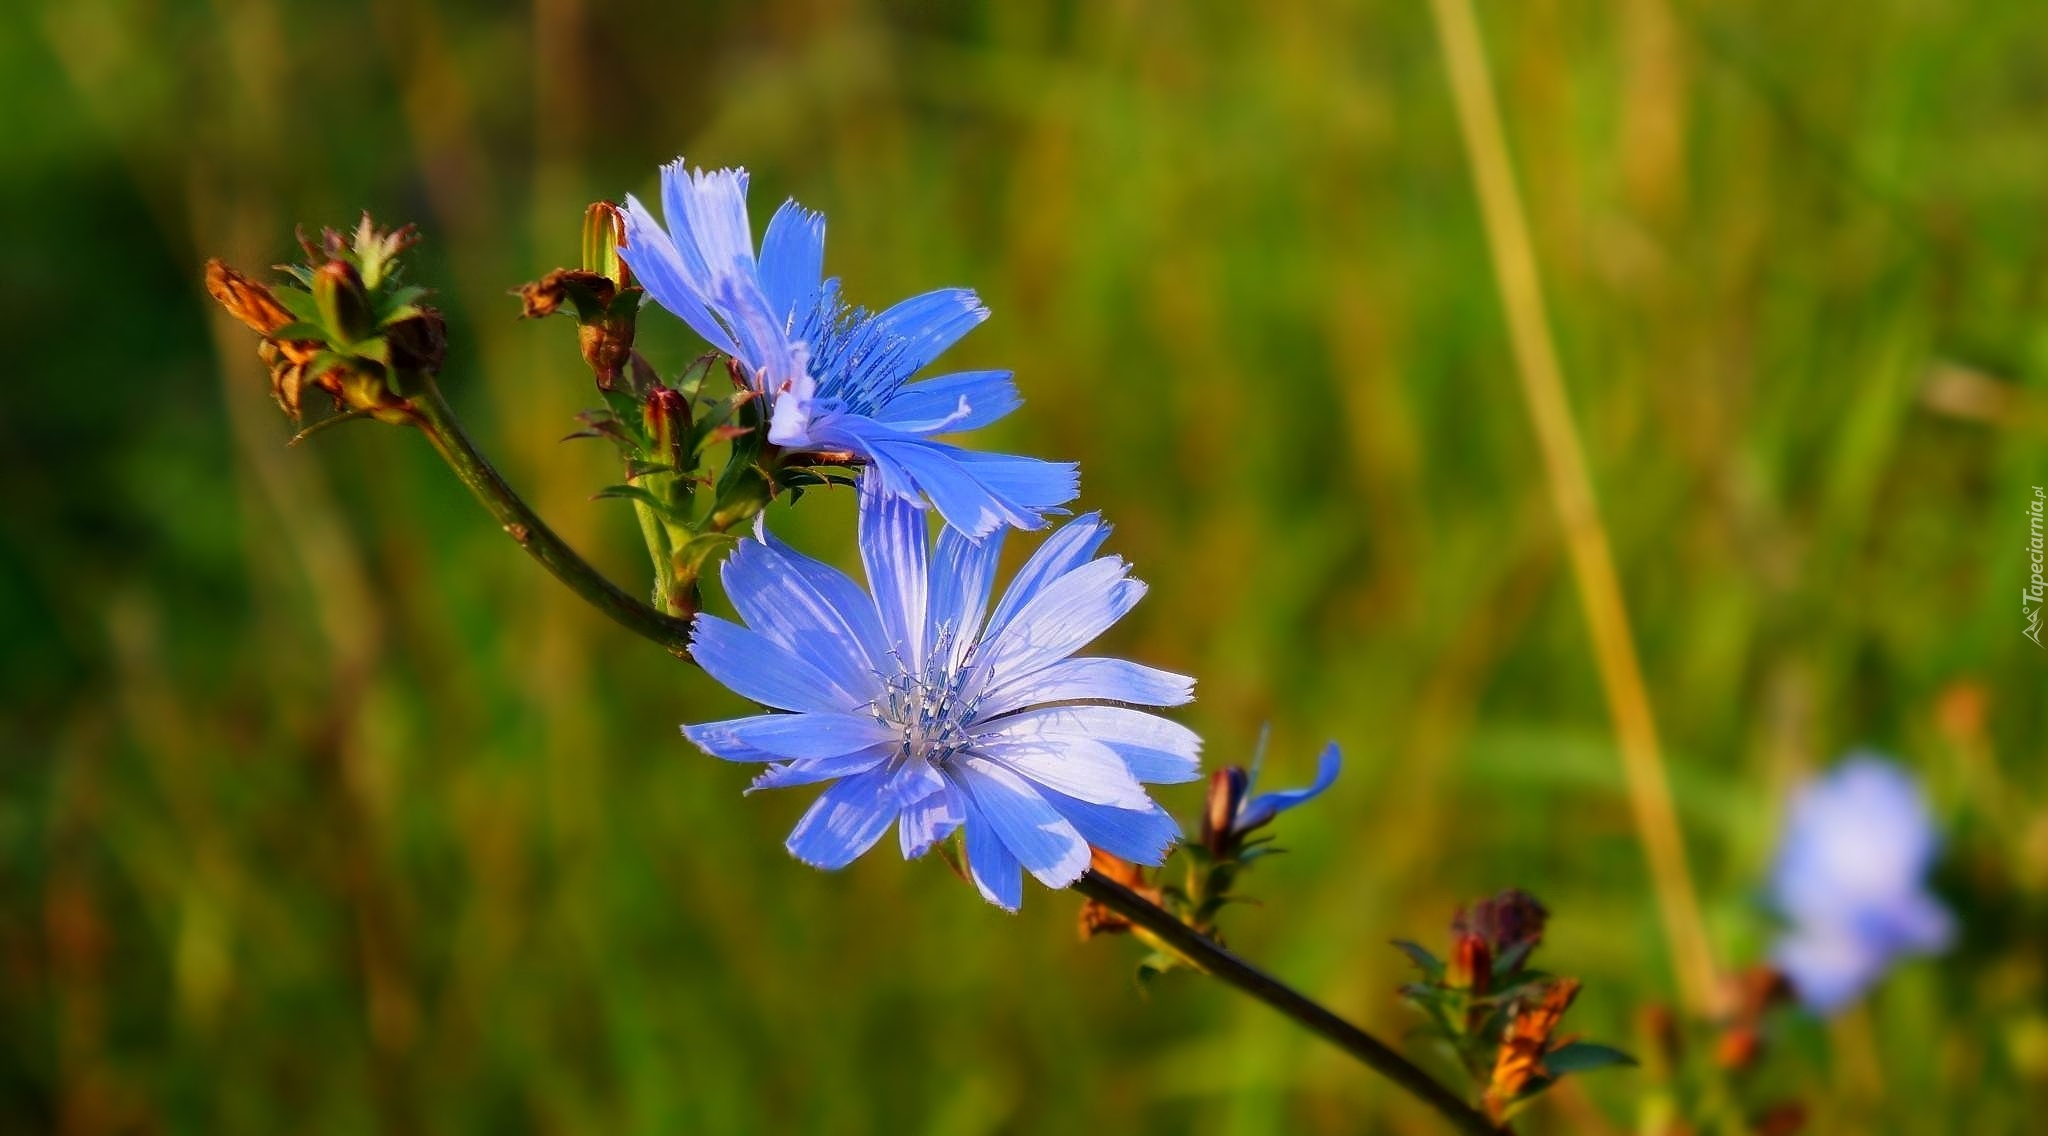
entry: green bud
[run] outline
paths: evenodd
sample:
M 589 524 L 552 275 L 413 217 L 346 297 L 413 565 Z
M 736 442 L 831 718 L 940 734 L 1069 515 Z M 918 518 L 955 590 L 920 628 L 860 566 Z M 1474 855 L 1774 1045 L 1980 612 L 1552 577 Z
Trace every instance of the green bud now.
M 612 281 L 619 292 L 633 286 L 630 271 L 617 251 L 624 238 L 623 218 L 617 206 L 607 201 L 592 203 L 586 210 L 582 235 L 583 269 Z
M 358 270 L 346 260 L 329 260 L 313 272 L 312 290 L 318 312 L 331 344 L 340 347 L 354 344 L 371 335 L 377 326 L 374 311 Z

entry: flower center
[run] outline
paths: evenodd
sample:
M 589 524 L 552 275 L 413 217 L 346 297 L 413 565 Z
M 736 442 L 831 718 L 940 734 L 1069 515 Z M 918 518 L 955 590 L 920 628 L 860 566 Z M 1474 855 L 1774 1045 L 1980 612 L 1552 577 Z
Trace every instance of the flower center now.
M 969 725 L 975 720 L 981 701 L 980 695 L 967 693 L 973 647 L 954 659 L 952 630 L 942 627 L 922 666 L 914 672 L 904 666 L 888 674 L 881 674 L 884 690 L 872 708 L 877 720 L 896 729 L 900 737 L 899 760 L 918 759 L 937 766 L 970 744 Z

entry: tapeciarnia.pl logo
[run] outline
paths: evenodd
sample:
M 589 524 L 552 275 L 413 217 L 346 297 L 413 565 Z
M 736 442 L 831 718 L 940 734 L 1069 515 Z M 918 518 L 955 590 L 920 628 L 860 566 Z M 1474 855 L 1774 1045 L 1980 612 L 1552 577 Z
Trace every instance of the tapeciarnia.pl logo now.
M 2042 639 L 2043 604 L 2048 600 L 2048 579 L 2044 579 L 2044 506 L 2048 506 L 2048 497 L 2041 486 L 2035 486 L 2028 508 L 2030 538 L 2028 546 L 2031 566 L 2030 582 L 2023 593 L 2022 613 L 2026 624 L 2023 635 L 2048 650 Z

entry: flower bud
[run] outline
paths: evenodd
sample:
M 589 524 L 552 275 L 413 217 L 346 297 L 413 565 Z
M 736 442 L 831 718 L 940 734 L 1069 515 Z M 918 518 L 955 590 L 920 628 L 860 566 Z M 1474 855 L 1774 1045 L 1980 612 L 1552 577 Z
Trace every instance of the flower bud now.
M 1455 937 L 1476 936 L 1485 943 L 1493 959 L 1513 959 L 1511 971 L 1520 971 L 1522 962 L 1541 940 L 1549 913 L 1532 895 L 1519 889 L 1510 888 L 1468 909 L 1461 909 L 1453 921 L 1452 930 Z
M 1235 838 L 1234 824 L 1249 783 L 1248 773 L 1241 767 L 1231 766 L 1216 769 L 1212 774 L 1201 826 L 1201 841 L 1215 857 L 1222 858 Z
M 582 241 L 583 255 L 582 266 L 584 270 L 610 280 L 619 292 L 634 286 L 630 270 L 617 251 L 624 238 L 624 219 L 617 206 L 607 201 L 598 201 L 586 208 Z
M 686 469 L 684 448 L 693 422 L 688 401 L 678 392 L 661 384 L 657 380 L 643 403 L 643 422 L 650 441 L 650 454 L 679 472 Z
M 373 333 L 376 323 L 369 298 L 365 291 L 361 274 L 354 265 L 345 260 L 329 260 L 314 271 L 312 282 L 312 291 L 322 324 L 334 346 L 343 347 L 361 342 Z
M 1455 935 L 1451 954 L 1445 973 L 1445 984 L 1451 987 L 1466 990 L 1475 997 L 1484 997 L 1491 988 L 1493 954 L 1490 946 L 1484 938 L 1470 932 L 1462 932 Z

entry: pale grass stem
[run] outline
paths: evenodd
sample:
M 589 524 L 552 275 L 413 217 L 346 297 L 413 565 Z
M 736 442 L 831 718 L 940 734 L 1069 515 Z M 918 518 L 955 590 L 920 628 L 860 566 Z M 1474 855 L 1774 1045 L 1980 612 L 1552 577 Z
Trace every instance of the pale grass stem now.
M 1525 401 L 1531 416 L 1618 739 L 1634 821 L 1654 881 L 1659 912 L 1672 955 L 1682 1001 L 1693 1014 L 1713 1014 L 1720 999 L 1715 965 L 1687 859 L 1649 701 L 1612 556 L 1570 410 L 1548 322 L 1533 245 L 1517 189 L 1471 0 L 1430 0 L 1462 136 L 1472 171 Z

